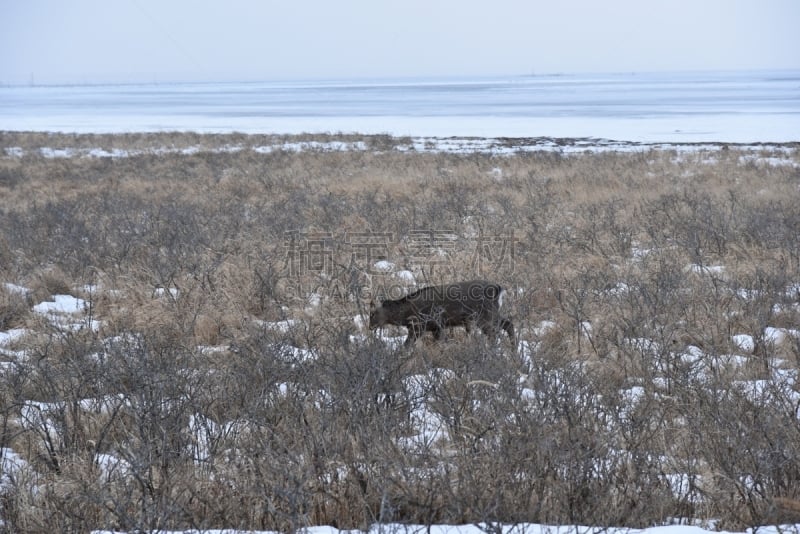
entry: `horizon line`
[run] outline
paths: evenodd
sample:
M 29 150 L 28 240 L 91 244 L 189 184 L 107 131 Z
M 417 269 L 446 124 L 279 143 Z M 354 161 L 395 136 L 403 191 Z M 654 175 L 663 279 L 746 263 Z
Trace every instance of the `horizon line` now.
M 390 75 L 338 77 L 300 77 L 294 78 L 286 77 L 255 79 L 232 79 L 183 80 L 117 81 L 49 82 L 39 83 L 33 81 L 14 83 L 6 83 L 0 80 L 0 88 L 101 87 L 182 85 L 285 83 L 357 82 L 422 81 L 473 80 L 477 82 L 481 80 L 510 78 L 515 79 L 549 78 L 587 76 L 637 76 L 641 75 L 700 74 L 790 72 L 800 72 L 800 66 L 794 67 L 725 68 L 705 69 L 690 69 L 582 71 L 560 71 L 496 74 Z

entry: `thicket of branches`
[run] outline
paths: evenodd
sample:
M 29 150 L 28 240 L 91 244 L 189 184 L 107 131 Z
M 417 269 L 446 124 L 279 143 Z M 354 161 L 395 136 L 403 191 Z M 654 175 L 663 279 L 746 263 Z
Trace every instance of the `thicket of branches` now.
M 0 285 L 0 332 L 25 327 L 25 334 L 3 347 L 0 377 L 0 529 L 22 532 L 201 528 L 296 529 L 314 524 L 363 529 L 374 523 L 535 523 L 649 526 L 679 519 L 710 521 L 726 529 L 800 521 L 800 156 L 797 147 L 785 147 L 778 166 L 738 150 L 657 151 L 568 156 L 545 152 L 502 156 L 394 152 L 391 138 L 367 138 L 368 152 L 214 151 L 215 146 L 269 142 L 244 136 L 54 136 L 2 134 L 0 148 L 23 147 L 24 154 L 0 156 L 0 282 L 29 289 Z M 519 347 L 454 330 L 444 343 L 425 338 L 408 351 L 366 331 L 352 319 L 365 312 L 368 300 L 408 284 L 396 271 L 413 271 L 419 285 L 485 276 L 506 286 Z M 65 326 L 31 309 L 57 293 L 84 298 L 88 308 Z M 140 154 L 117 158 L 45 158 L 39 146 L 136 147 Z M 291 236 L 322 235 L 324 264 L 292 263 Z M 377 255 L 355 255 L 349 235 L 383 234 L 387 244 Z M 444 237 L 425 263 L 411 238 L 423 231 Z M 200 145 L 199 152 L 160 154 L 153 146 Z M 384 257 L 396 266 L 381 272 L 371 262 Z

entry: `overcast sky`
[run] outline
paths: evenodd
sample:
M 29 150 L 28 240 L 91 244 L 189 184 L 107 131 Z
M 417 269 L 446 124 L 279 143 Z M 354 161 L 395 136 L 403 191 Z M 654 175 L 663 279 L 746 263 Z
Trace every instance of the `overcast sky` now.
M 513 75 L 539 73 L 620 72 L 665 70 L 800 68 L 800 1 L 796 0 L 437 0 L 227 0 L 216 2 L 197 0 L 0 0 L 0 84 L 213 81 L 455 75 Z

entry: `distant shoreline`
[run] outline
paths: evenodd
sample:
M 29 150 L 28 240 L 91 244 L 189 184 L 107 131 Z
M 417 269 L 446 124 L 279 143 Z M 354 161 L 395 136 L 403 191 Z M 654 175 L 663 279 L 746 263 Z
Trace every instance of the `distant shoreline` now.
M 560 137 L 470 137 L 396 136 L 375 134 L 273 134 L 168 132 L 85 133 L 0 131 L 0 157 L 21 157 L 31 151 L 37 151 L 46 157 L 127 157 L 145 154 L 254 151 L 264 153 L 279 151 L 302 152 L 388 152 L 508 155 L 543 152 L 558 153 L 563 155 L 614 152 L 644 152 L 652 150 L 687 152 L 736 150 L 748 152 L 765 151 L 788 153 L 800 149 L 800 141 L 734 143 L 718 141 L 704 142 L 641 142 L 596 138 Z
M 184 84 L 0 88 L 0 130 L 86 133 L 191 132 L 215 134 L 298 135 L 314 134 L 375 135 L 424 138 L 545 139 L 575 139 L 589 142 L 556 142 L 560 146 L 608 143 L 593 140 L 616 140 L 638 146 L 714 143 L 738 144 L 800 142 L 800 106 L 797 95 L 800 72 L 707 72 L 618 75 L 601 74 L 530 77 L 447 78 Z
M 216 80 L 212 79 L 112 80 L 64 80 L 48 82 L 22 81 L 0 83 L 0 89 L 98 88 L 153 87 L 175 86 L 276 85 L 294 87 L 321 86 L 354 86 L 399 85 L 480 83 L 495 80 L 572 80 L 605 78 L 612 79 L 637 78 L 661 78 L 668 77 L 677 78 L 751 76 L 795 80 L 800 78 L 800 69 L 789 67 L 771 68 L 709 69 L 641 70 L 586 71 L 516 72 L 501 74 L 423 75 L 390 76 L 324 77 L 287 77 Z

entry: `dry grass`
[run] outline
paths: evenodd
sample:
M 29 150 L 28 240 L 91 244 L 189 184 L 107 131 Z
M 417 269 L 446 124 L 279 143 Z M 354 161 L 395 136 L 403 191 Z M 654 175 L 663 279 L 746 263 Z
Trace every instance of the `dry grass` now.
M 4 348 L 0 445 L 18 453 L 29 466 L 0 485 L 0 516 L 17 531 L 160 528 L 267 528 L 287 531 L 315 523 L 360 528 L 377 521 L 430 522 L 523 521 L 645 526 L 676 517 L 716 519 L 729 528 L 793 520 L 800 497 L 800 425 L 796 412 L 800 356 L 800 152 L 796 146 L 750 150 L 648 151 L 567 156 L 546 152 L 511 155 L 420 153 L 392 150 L 409 142 L 381 136 L 206 136 L 189 134 L 61 135 L 3 133 L 0 150 L 19 147 L 23 156 L 0 152 L 0 281 L 27 287 L 27 296 L 0 285 L 0 331 L 26 326 L 29 333 Z M 522 349 L 519 353 L 456 330 L 445 344 L 424 337 L 409 354 L 364 333 L 353 320 L 372 298 L 408 287 L 399 270 L 412 270 L 419 285 L 485 276 L 507 286 Z M 72 318 L 85 327 L 55 325 L 30 309 L 56 293 L 83 298 L 92 316 Z M 363 143 L 367 150 L 261 150 L 302 143 Z M 320 257 L 287 246 L 292 236 L 311 239 L 325 250 Z M 434 236 L 441 254 L 420 258 L 420 230 Z M 384 236 L 368 255 L 352 243 L 366 236 Z M 89 157 L 97 149 L 130 151 L 127 157 Z M 44 157 L 42 148 L 76 150 L 71 157 Z M 372 267 L 384 255 L 396 265 L 387 273 Z M 320 270 L 303 268 L 308 257 L 325 259 Z M 115 470 L 97 465 L 105 457 L 116 458 Z

